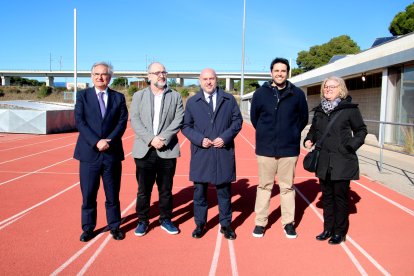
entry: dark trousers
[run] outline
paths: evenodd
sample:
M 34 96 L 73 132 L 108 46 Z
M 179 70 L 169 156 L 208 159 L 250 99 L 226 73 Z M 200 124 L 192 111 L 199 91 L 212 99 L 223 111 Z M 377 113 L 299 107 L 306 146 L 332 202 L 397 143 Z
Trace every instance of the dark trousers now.
M 160 220 L 168 219 L 172 218 L 173 201 L 172 194 L 173 179 L 176 167 L 176 158 L 168 159 L 158 157 L 156 150 L 152 149 L 148 153 L 143 159 L 135 159 L 136 167 L 136 177 L 138 184 L 138 190 L 136 206 L 136 211 L 140 221 L 149 221 L 149 216 L 151 195 L 154 183 L 156 182 L 158 188 L 159 200 Z
M 80 162 L 80 185 L 83 199 L 82 208 L 82 227 L 83 231 L 92 231 L 96 228 L 97 214 L 97 196 L 100 183 L 100 176 L 102 179 L 106 199 L 105 204 L 107 221 L 109 229 L 115 229 L 119 228 L 121 221 L 120 204 L 119 197 L 121 177 L 122 169 L 122 165 L 120 160 L 115 161 L 111 160 L 107 160 L 101 156 L 96 162 Z
M 219 213 L 219 221 L 221 226 L 226 227 L 230 226 L 232 218 L 231 199 L 231 183 L 226 183 L 218 185 L 214 185 L 216 188 L 218 201 Z M 208 206 L 207 195 L 208 183 L 194 182 L 194 217 L 196 225 L 205 225 L 207 221 L 207 216 Z
M 325 180 L 320 179 L 320 183 L 322 192 L 323 214 L 324 218 L 324 230 L 329 231 L 333 231 L 334 234 L 342 235 L 346 235 L 349 227 L 349 200 L 350 180 L 344 180 L 334 181 L 330 179 L 330 175 L 328 174 Z

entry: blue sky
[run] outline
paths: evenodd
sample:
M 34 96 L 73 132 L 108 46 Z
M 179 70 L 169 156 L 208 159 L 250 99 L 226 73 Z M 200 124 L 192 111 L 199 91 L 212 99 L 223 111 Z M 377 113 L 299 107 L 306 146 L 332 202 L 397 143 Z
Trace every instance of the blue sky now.
M 5 69 L 56 70 L 73 70 L 73 9 L 77 8 L 78 44 L 78 70 L 89 70 L 93 62 L 102 60 L 111 62 L 116 70 L 144 70 L 148 63 L 155 60 L 164 63 L 168 70 L 197 71 L 209 66 L 219 71 L 240 71 L 241 65 L 243 0 L 160 0 L 150 1 L 128 0 L 109 1 L 81 0 L 77 1 L 59 0 L 41 0 L 37 1 L 19 0 L 1 0 L 1 14 L 0 69 Z M 394 16 L 412 2 L 412 0 L 346 0 L 340 1 L 310 0 L 284 1 L 246 0 L 245 71 L 268 71 L 269 62 L 278 55 L 295 61 L 298 51 L 307 50 L 312 46 L 322 44 L 339 35 L 349 35 L 363 50 L 369 48 L 377 37 L 391 36 L 388 27 Z

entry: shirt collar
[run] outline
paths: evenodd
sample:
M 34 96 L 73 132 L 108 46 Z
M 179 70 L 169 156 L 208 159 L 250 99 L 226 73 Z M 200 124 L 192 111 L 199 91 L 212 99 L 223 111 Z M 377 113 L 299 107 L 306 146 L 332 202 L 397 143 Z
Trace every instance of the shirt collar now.
M 211 94 L 209 94 L 203 91 L 204 96 L 206 100 L 207 101 L 210 95 Z M 211 95 L 212 97 L 215 98 L 217 94 L 217 90 L 215 90 Z
M 104 92 L 107 96 L 108 92 L 108 88 L 106 88 L 106 89 L 102 91 L 100 90 L 95 87 L 94 88 L 97 95 L 98 95 L 99 92 Z

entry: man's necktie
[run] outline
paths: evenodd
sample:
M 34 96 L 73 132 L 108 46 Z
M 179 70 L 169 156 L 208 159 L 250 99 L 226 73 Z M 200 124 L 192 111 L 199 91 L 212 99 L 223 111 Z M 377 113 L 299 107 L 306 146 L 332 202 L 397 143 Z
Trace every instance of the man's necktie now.
M 214 112 L 214 108 L 212 95 L 211 95 L 207 98 L 209 98 L 209 105 L 212 111 Z
M 99 92 L 98 95 L 99 104 L 101 112 L 102 118 L 105 116 L 106 109 L 104 100 L 103 98 L 104 92 Z

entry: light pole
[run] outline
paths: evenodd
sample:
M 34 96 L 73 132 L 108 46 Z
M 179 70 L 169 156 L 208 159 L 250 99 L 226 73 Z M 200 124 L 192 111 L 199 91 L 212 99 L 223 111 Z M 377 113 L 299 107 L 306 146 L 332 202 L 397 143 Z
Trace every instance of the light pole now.
M 74 95 L 73 93 L 74 97 L 73 99 L 75 105 L 76 102 L 77 88 L 77 20 L 76 7 L 74 10 Z
M 240 100 L 244 93 L 244 72 L 245 54 L 245 26 L 246 8 L 246 0 L 244 0 L 243 14 L 243 18 L 242 37 L 242 58 L 241 77 L 241 81 L 240 96 Z

